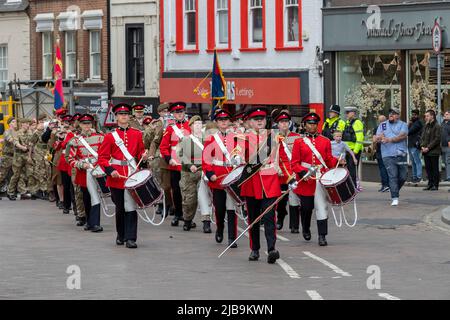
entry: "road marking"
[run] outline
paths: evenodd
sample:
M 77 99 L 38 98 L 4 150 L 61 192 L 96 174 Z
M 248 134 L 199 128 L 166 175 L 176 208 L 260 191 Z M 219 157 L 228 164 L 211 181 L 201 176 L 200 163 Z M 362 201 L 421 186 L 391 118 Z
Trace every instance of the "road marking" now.
M 384 298 L 388 300 L 401 300 L 400 298 L 393 296 L 387 293 L 378 293 L 378 296 L 382 298 Z
M 290 278 L 296 279 L 300 279 L 301 277 L 292 267 L 283 260 L 281 258 L 276 260 L 276 263 L 287 273 Z M 265 254 L 268 255 L 267 251 L 265 251 Z
M 281 240 L 282 241 L 289 242 L 290 240 L 278 234 L 278 231 L 276 234 L 277 239 Z M 262 231 L 264 231 L 264 228 L 262 227 L 259 229 Z
M 340 276 L 336 276 L 331 278 L 335 279 L 339 279 L 343 277 Z
M 306 292 L 312 300 L 325 300 L 322 297 L 317 291 L 313 290 L 307 290 Z
M 320 279 L 323 277 L 317 276 L 311 276 L 308 278 L 313 279 Z
M 349 277 L 352 275 L 347 272 L 346 272 L 339 268 L 335 265 L 331 263 L 326 260 L 315 255 L 308 251 L 304 251 L 303 253 L 308 256 L 317 261 L 323 264 L 331 269 L 335 272 L 342 275 L 343 276 Z

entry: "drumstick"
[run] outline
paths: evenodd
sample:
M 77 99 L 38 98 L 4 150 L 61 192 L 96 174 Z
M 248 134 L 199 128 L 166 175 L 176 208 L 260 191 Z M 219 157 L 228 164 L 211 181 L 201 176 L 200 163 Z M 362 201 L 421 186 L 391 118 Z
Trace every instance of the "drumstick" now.
M 126 179 L 131 179 L 129 180 L 137 181 L 137 180 L 132 178 L 121 175 L 118 175 L 119 178 Z
M 139 166 L 144 158 L 144 156 L 142 156 L 136 167 L 136 169 L 140 167 Z M 144 153 L 145 155 L 148 151 L 146 148 Z

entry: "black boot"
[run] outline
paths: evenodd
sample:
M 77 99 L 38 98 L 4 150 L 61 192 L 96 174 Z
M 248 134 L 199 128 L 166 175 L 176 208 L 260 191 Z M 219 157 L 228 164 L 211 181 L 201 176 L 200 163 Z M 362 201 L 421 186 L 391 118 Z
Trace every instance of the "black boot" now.
M 257 250 L 252 250 L 249 257 L 249 261 L 256 261 L 258 260 L 260 256 L 259 255 L 259 251 Z
M 184 231 L 190 231 L 191 227 L 192 227 L 192 221 L 190 220 L 185 220 L 183 228 Z
M 326 246 L 327 244 L 326 237 L 325 237 L 328 233 L 328 227 L 327 220 L 329 219 L 325 219 L 321 220 L 317 220 L 317 224 L 319 237 L 319 242 L 318 240 L 319 246 Z
M 80 217 L 78 220 L 77 224 L 76 225 L 76 226 L 80 226 L 80 227 L 85 225 L 86 223 L 86 217 Z
M 312 210 L 307 210 L 300 208 L 300 215 L 302 227 L 302 233 L 305 240 L 309 241 L 311 238 L 310 227 L 312 214 Z
M 7 198 L 11 201 L 16 201 L 16 199 L 17 199 L 15 195 L 13 195 L 7 194 Z
M 219 230 L 220 229 L 216 230 L 215 239 L 217 243 L 222 243 L 223 239 L 223 229 Z
M 171 224 L 171 226 L 175 226 L 174 227 L 179 225 L 179 221 L 182 221 L 183 219 L 181 217 L 175 216 L 172 221 Z
M 124 240 L 120 238 L 118 237 L 120 236 L 117 236 L 116 241 L 116 245 L 124 245 Z
M 318 242 L 319 246 L 327 246 L 327 243 L 325 235 L 319 235 Z
M 203 222 L 203 233 L 210 233 L 212 232 L 211 227 L 211 222 L 206 220 L 204 221 Z
M 236 239 L 237 227 L 237 218 L 236 214 L 234 210 L 227 210 L 227 220 L 228 236 L 229 244 Z M 236 248 L 238 244 L 234 244 L 232 248 Z
M 132 249 L 133 249 L 137 248 L 137 245 L 135 241 L 131 240 L 127 240 L 126 243 L 126 247 Z
M 230 239 L 229 237 L 228 242 L 229 247 L 231 245 L 231 247 L 229 248 L 236 248 L 238 247 L 237 243 L 234 243 L 232 246 L 231 244 L 231 242 L 232 244 L 235 239 Z
M 278 251 L 274 249 L 274 250 L 269 251 L 268 254 L 267 262 L 270 264 L 272 264 L 276 262 L 276 260 L 280 258 L 280 255 Z
M 161 203 L 157 205 L 157 208 L 155 213 L 159 215 L 161 215 L 163 211 L 163 203 L 162 205 Z

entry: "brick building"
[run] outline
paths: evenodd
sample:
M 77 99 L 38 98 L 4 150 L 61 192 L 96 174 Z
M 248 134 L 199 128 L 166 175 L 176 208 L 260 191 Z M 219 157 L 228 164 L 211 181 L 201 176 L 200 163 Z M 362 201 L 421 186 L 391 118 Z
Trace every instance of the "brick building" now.
M 107 0 L 80 0 L 75 2 L 70 0 L 30 0 L 29 11 L 30 18 L 31 74 L 31 80 L 53 80 L 53 67 L 55 55 L 55 43 L 59 37 L 63 63 L 64 92 L 71 111 L 84 112 L 96 112 L 107 104 L 108 88 L 108 39 Z

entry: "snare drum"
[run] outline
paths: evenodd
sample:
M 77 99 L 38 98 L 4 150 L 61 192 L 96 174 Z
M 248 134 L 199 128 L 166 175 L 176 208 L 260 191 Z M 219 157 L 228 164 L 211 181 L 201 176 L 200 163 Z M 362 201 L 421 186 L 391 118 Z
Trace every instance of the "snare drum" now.
M 150 170 L 145 169 L 136 172 L 131 175 L 125 182 L 125 187 L 128 191 L 136 203 L 139 209 L 147 208 L 153 205 L 161 200 L 163 196 L 163 192 L 156 180 L 153 176 Z
M 221 183 L 222 187 L 226 190 L 227 194 L 232 197 L 233 200 L 235 201 L 236 205 L 240 206 L 245 204 L 245 200 L 240 197 L 240 189 L 238 186 L 241 177 L 244 170 L 245 166 L 240 166 L 232 171 L 225 177 Z
M 107 197 L 111 195 L 111 193 L 109 187 L 107 187 L 106 182 L 106 176 L 102 176 L 104 177 L 97 177 L 95 178 L 100 189 L 103 195 Z
M 352 201 L 355 197 L 357 192 L 350 175 L 349 172 L 346 168 L 336 168 L 328 171 L 320 178 L 320 182 L 324 188 L 332 205 L 342 206 Z

